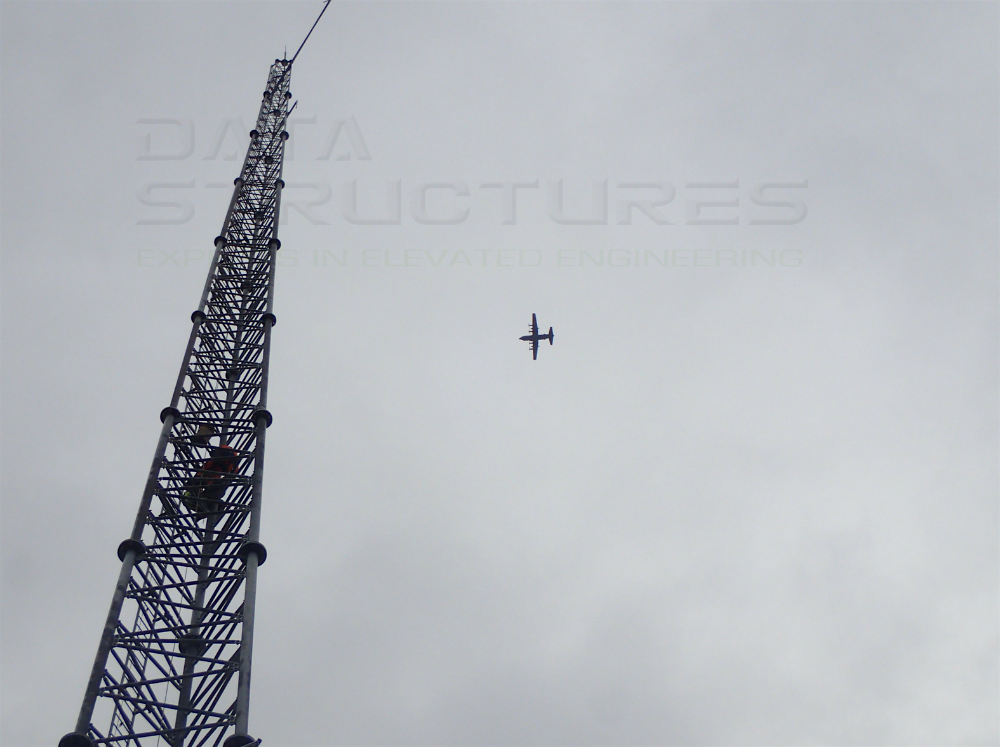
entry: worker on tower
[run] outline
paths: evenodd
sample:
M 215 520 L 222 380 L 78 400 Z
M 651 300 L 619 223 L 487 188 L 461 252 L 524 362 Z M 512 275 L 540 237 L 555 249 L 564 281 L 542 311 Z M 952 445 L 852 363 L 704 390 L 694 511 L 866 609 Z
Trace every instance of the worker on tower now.
M 210 457 L 186 485 L 181 499 L 191 511 L 204 515 L 216 510 L 219 502 L 232 482 L 239 466 L 239 457 L 229 445 L 224 443 L 212 450 Z

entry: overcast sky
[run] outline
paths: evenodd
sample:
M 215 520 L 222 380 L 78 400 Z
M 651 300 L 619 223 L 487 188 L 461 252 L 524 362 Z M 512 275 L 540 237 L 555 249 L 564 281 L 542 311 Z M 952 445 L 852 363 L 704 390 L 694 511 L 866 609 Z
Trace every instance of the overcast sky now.
M 295 118 L 276 295 L 262 539 L 269 551 L 259 584 L 250 731 L 269 747 L 363 745 L 998 745 L 998 7 L 996 3 L 334 3 L 292 69 Z M 119 566 L 114 550 L 130 527 L 227 202 L 272 60 L 297 47 L 320 3 L 2 3 L 2 606 L 3 746 L 52 745 L 73 726 Z M 533 312 L 556 336 L 533 363 L 522 336 Z M 518 182 L 515 213 L 504 212 L 502 183 Z

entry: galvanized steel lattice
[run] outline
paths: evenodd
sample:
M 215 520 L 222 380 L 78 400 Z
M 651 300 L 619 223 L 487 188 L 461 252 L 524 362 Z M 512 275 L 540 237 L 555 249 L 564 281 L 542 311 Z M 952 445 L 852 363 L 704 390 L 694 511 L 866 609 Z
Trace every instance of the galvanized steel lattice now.
M 171 403 L 161 414 L 163 426 L 132 534 L 119 548 L 122 569 L 75 732 L 64 737 L 61 744 L 144 745 L 200 746 L 253 743 L 247 733 L 256 573 L 266 554 L 259 538 L 265 431 L 272 418 L 266 409 L 271 329 L 276 320 L 272 312 L 284 149 L 291 61 L 277 59 L 271 68 L 255 130 L 226 215 L 198 310 L 192 314 L 193 326 Z M 236 469 L 224 473 L 208 469 L 222 442 L 234 450 Z M 222 496 L 203 497 L 197 486 L 211 483 Z

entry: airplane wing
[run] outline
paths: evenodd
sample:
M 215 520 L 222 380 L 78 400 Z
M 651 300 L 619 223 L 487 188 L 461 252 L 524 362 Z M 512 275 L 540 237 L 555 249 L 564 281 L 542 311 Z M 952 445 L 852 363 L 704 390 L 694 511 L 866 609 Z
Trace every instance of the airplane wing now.
M 537 335 L 538 331 L 537 322 L 535 313 L 532 314 L 531 333 L 533 335 Z
M 534 338 L 531 342 L 531 348 L 533 356 L 533 360 L 537 360 L 538 344 L 538 340 Z

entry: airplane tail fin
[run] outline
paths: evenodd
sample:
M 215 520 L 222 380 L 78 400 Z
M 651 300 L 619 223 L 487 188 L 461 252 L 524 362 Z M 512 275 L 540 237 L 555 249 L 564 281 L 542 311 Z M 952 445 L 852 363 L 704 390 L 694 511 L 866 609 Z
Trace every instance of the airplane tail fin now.
M 548 335 L 550 344 L 550 347 L 554 342 L 554 336 L 553 329 L 554 328 L 550 327 Z

